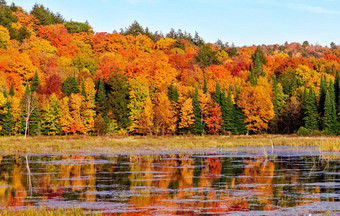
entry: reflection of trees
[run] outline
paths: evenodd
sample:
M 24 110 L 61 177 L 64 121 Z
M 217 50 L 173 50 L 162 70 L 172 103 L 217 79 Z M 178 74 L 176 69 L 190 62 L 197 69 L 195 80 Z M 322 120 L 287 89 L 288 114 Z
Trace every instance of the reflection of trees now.
M 269 162 L 264 158 L 259 158 L 255 160 L 246 160 L 245 163 L 246 165 L 244 169 L 242 174 L 238 176 L 237 181 L 239 190 L 247 191 L 248 197 L 248 202 L 256 202 L 257 206 L 262 207 L 263 210 L 268 210 L 272 209 L 271 202 L 272 204 L 273 192 L 272 183 L 273 179 L 274 169 L 275 167 L 273 162 Z
M 30 167 L 33 174 L 34 201 L 43 204 L 45 200 L 55 199 L 60 200 L 75 200 L 85 202 L 118 202 L 127 202 L 131 210 L 140 215 L 184 214 L 188 215 L 209 213 L 220 214 L 232 213 L 232 211 L 263 210 L 269 210 L 277 207 L 291 207 L 318 201 L 339 201 L 336 196 L 321 198 L 320 193 L 338 194 L 337 186 L 312 185 L 316 182 L 339 182 L 339 160 L 320 160 L 316 157 L 290 158 L 280 158 L 270 161 L 264 158 L 248 159 L 222 158 L 211 155 L 207 157 L 193 157 L 189 155 L 121 156 L 108 158 L 74 155 L 66 155 L 68 156 L 30 157 Z M 0 207 L 34 205 L 34 203 L 28 202 L 27 192 L 28 186 L 25 163 L 22 157 L 0 157 Z M 96 159 L 104 159 L 109 161 L 104 164 L 96 164 Z M 304 183 L 312 183 L 305 186 Z

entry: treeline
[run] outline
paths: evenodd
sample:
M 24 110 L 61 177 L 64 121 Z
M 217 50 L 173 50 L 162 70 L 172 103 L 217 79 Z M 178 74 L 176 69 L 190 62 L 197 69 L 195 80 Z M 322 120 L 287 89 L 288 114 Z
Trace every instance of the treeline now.
M 113 33 L 95 33 L 89 24 L 65 20 L 61 14 L 53 12 L 42 5 L 35 5 L 29 13 L 14 4 L 8 6 L 4 0 L 0 0 L 0 134 L 4 136 L 23 134 L 35 135 L 98 134 L 139 134 L 143 135 L 186 134 L 218 134 L 297 133 L 301 135 L 322 134 L 339 135 L 340 91 L 339 69 L 340 65 L 340 50 L 333 42 L 329 48 L 316 45 L 311 45 L 306 41 L 302 44 L 296 43 L 277 45 L 238 47 L 219 41 L 207 44 L 196 32 L 193 37 L 190 33 L 172 30 L 166 35 L 144 28 L 136 22 L 127 28 Z

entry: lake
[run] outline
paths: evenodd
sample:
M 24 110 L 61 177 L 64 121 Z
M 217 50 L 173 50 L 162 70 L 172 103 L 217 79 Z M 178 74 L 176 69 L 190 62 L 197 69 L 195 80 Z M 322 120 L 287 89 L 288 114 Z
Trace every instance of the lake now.
M 124 214 L 129 215 L 222 215 L 226 214 L 241 215 L 277 215 L 340 214 L 340 152 L 321 153 L 313 148 L 304 148 L 294 149 L 286 147 L 264 148 L 258 148 L 247 148 L 219 149 L 207 151 L 177 152 L 162 153 L 152 152 L 145 152 L 131 155 L 127 153 L 108 155 L 110 154 L 38 155 L 17 156 L 5 155 L 0 156 L 0 208 L 12 207 L 16 210 L 41 207 L 56 208 L 68 208 L 79 207 L 87 211 L 101 212 L 116 215 Z

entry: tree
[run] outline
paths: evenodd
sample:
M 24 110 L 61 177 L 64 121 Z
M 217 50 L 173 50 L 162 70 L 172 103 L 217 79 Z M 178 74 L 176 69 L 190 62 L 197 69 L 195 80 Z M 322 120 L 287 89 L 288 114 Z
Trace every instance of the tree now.
M 103 78 L 101 78 L 96 96 L 96 108 L 97 114 L 101 114 L 104 118 L 107 114 L 108 112 L 109 107 L 108 109 L 107 97 L 105 88 L 105 84 L 103 80 Z
M 222 99 L 226 101 L 221 107 L 222 109 L 223 123 L 223 127 L 226 132 L 228 131 L 228 132 L 236 134 L 237 132 L 237 130 L 235 126 L 235 114 L 234 105 L 232 101 L 231 88 L 230 86 L 229 88 L 228 95 L 226 99 L 225 98 L 225 90 L 222 97 Z
M 65 21 L 62 16 L 58 13 L 54 14 L 54 13 L 50 11 L 50 9 L 44 7 L 43 5 L 35 4 L 32 9 L 31 12 L 32 15 L 38 20 L 41 25 L 49 25 L 61 23 L 64 23 Z
M 1 135 L 6 136 L 14 135 L 14 119 L 12 113 L 12 106 L 10 101 L 8 99 L 5 106 L 5 113 L 2 127 L 1 134 Z
M 10 88 L 9 95 L 13 97 L 15 94 L 13 82 L 12 80 Z
M 109 78 L 108 87 L 108 102 L 110 110 L 113 114 L 113 117 L 116 121 L 119 128 L 127 128 L 130 124 L 129 113 L 130 115 L 130 109 L 128 108 L 129 100 L 129 85 L 126 77 L 127 76 L 116 73 L 115 73 Z
M 318 115 L 316 103 L 316 98 L 311 85 L 308 94 L 305 91 L 303 98 L 303 102 L 304 116 L 303 120 L 305 121 L 305 128 L 312 130 L 317 130 L 318 128 Z
M 25 122 L 24 132 L 24 136 L 26 139 L 29 129 L 30 117 L 33 112 L 37 107 L 37 101 L 32 98 L 32 94 L 28 84 L 27 83 L 26 88 L 22 101 L 23 107 L 23 115 Z
M 218 80 L 216 80 L 216 87 L 215 92 L 213 96 L 213 98 L 220 106 L 221 102 L 221 91 Z
M 32 103 L 35 107 L 32 112 L 29 119 L 29 134 L 32 135 L 38 135 L 40 131 L 40 122 L 41 116 L 38 104 L 38 99 L 36 93 L 34 93 L 34 96 L 32 100 Z
M 274 108 L 274 112 L 276 116 L 280 116 L 281 110 L 284 107 L 286 99 L 288 98 L 288 95 L 285 95 L 283 91 L 282 85 L 281 84 L 277 82 L 275 75 L 273 78 L 273 87 L 274 97 L 273 102 Z
M 176 86 L 174 87 L 172 83 L 171 84 L 168 88 L 168 96 L 170 101 L 177 103 L 178 101 L 179 96 L 178 91 Z
M 154 111 L 152 102 L 150 96 L 148 96 L 143 103 L 142 106 L 143 111 L 142 112 L 140 115 L 140 116 L 136 123 L 135 130 L 137 133 L 144 134 L 149 134 L 151 135 L 153 131 L 154 121 Z
M 171 103 L 167 95 L 163 92 L 157 95 L 155 104 L 154 109 L 154 124 L 156 133 L 163 135 L 166 134 L 171 134 L 175 132 L 177 119 L 175 113 L 172 108 Z
M 204 81 L 203 88 L 203 93 L 206 94 L 208 90 L 207 87 L 207 83 L 206 76 L 204 73 L 204 78 L 203 83 Z
M 330 92 L 328 91 L 327 90 L 326 95 L 324 107 L 324 113 L 323 124 L 323 128 L 327 135 L 328 134 L 332 134 L 334 133 L 333 128 L 333 113 L 335 109 L 334 108 L 332 104 L 331 99 Z
M 209 45 L 203 45 L 200 50 L 196 58 L 196 60 L 200 63 L 205 67 L 207 67 L 213 64 L 218 64 L 222 63 L 218 60 L 217 51 L 213 51 Z
M 260 85 L 255 86 L 247 86 L 242 89 L 239 95 L 239 100 L 238 98 L 237 104 L 242 110 L 245 116 L 245 122 L 247 125 L 247 130 L 256 133 L 258 133 L 264 130 L 268 129 L 268 122 L 274 117 L 274 113 L 273 104 L 271 100 L 271 89 L 265 88 L 267 87 Z
M 324 115 L 325 100 L 327 89 L 327 85 L 326 76 L 322 76 L 321 79 L 320 90 L 319 99 L 319 103 L 318 110 L 320 117 L 323 117 Z
M 39 77 L 37 71 L 36 69 L 35 74 L 33 78 L 31 86 L 31 90 L 32 92 L 36 91 L 37 88 L 39 84 Z
M 211 134 L 215 134 L 219 132 L 221 130 L 223 122 L 221 108 L 218 103 L 214 102 L 216 101 L 211 101 L 209 105 L 208 106 L 208 113 L 209 113 L 205 122 L 206 128 L 207 128 L 207 132 Z
M 60 102 L 55 94 L 52 94 L 49 98 L 49 103 L 43 110 L 43 115 L 41 127 L 43 134 L 48 135 L 57 135 L 62 133 L 61 123 L 65 123 L 65 121 L 59 121 L 59 117 L 63 117 L 66 115 L 62 115 L 61 112 Z
M 88 24 L 79 22 L 69 21 L 71 22 L 67 22 L 66 21 L 65 26 L 68 32 L 72 34 L 75 33 L 79 33 L 83 32 L 88 33 L 90 32 L 90 26 Z
M 194 116 L 193 109 L 193 103 L 191 98 L 187 98 L 181 106 L 179 117 L 180 122 L 179 123 L 179 129 L 181 130 L 188 131 L 191 127 L 194 122 L 195 114 Z
M 194 121 L 194 122 L 191 128 L 191 132 L 194 134 L 202 134 L 203 130 L 203 127 L 201 117 L 201 111 L 199 106 L 198 93 L 198 88 L 196 85 L 195 90 L 192 102 L 193 108 L 193 112 L 195 116 Z
M 340 83 L 339 70 L 336 70 L 336 74 L 334 83 L 335 99 L 336 107 L 335 105 L 336 111 L 340 113 Z

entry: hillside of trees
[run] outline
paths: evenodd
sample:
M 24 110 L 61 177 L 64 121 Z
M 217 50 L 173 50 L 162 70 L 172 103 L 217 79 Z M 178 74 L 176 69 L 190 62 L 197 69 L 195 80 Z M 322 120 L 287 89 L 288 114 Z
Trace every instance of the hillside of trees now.
M 186 32 L 172 30 L 166 34 L 151 31 L 135 22 L 125 29 L 112 33 L 94 32 L 89 24 L 65 20 L 61 14 L 55 13 L 42 5 L 35 4 L 31 11 L 26 11 L 14 4 L 8 5 L 4 0 L 0 0 L 0 135 L 7 136 L 23 134 L 34 135 L 56 135 L 79 134 L 93 135 L 114 134 L 122 135 L 207 134 L 259 134 L 264 133 L 313 135 L 318 134 L 335 135 L 339 134 L 340 94 L 339 79 L 340 57 L 340 48 L 333 43 L 328 47 L 309 44 L 306 40 L 303 44 L 297 43 L 241 47 L 235 47 L 219 40 L 215 43 L 207 43 L 196 33 L 192 35 Z

